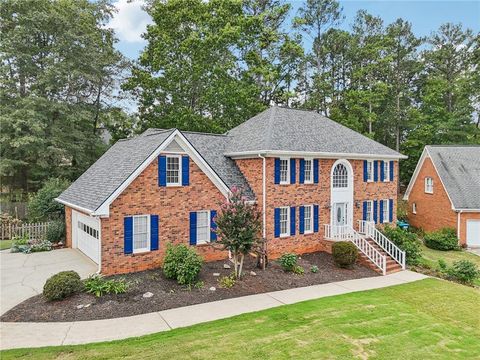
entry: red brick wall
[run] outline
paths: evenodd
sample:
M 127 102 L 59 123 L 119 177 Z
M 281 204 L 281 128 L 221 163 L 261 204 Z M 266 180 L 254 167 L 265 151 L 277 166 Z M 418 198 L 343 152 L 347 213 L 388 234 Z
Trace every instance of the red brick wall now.
M 451 203 L 430 158 L 426 158 L 414 184 L 409 195 L 408 203 L 409 207 L 408 212 L 408 218 L 411 225 L 429 232 L 437 230 L 446 227 L 457 228 L 457 215 L 452 209 Z M 425 193 L 425 177 L 433 177 L 433 194 Z M 414 202 L 416 205 L 416 214 L 412 214 L 412 208 Z
M 460 214 L 460 234 L 459 243 L 462 245 L 466 245 L 466 222 L 471 219 L 474 220 L 480 220 L 480 212 L 470 213 L 466 213 L 466 212 Z
M 305 253 L 317 251 L 330 251 L 331 243 L 324 240 L 324 224 L 330 224 L 330 176 L 332 167 L 336 160 L 332 159 L 320 159 L 319 163 L 320 173 L 318 184 L 299 184 L 299 162 L 297 158 L 296 184 L 282 185 L 274 184 L 274 158 L 267 158 L 266 180 L 266 214 L 267 224 L 266 229 L 269 257 L 276 258 L 286 252 Z M 282 206 L 297 206 L 319 204 L 319 232 L 311 234 L 299 234 L 299 210 L 296 208 L 296 235 L 280 238 L 274 238 L 274 208 Z M 350 160 L 354 174 L 354 203 L 359 200 L 359 207 L 354 206 L 354 227 L 357 228 L 358 220 L 362 219 L 363 214 L 362 201 L 367 200 L 394 199 L 394 222 L 396 218 L 397 189 L 398 169 L 398 162 L 395 162 L 395 180 L 391 182 L 364 183 L 363 178 L 363 160 Z M 262 199 L 261 195 L 262 183 L 262 159 L 240 159 L 235 161 L 245 175 L 252 189 L 256 192 L 259 208 L 262 209 Z
M 158 187 L 158 161 L 154 160 L 127 188 L 110 206 L 110 217 L 101 219 L 102 243 L 102 273 L 107 274 L 133 272 L 158 267 L 162 262 L 167 243 L 179 244 L 180 243 L 189 244 L 189 213 L 193 211 L 218 209 L 225 198 L 222 194 L 194 162 L 190 160 L 190 185 L 185 187 Z M 159 250 L 140 254 L 124 255 L 124 247 L 123 222 L 125 216 L 141 215 L 144 214 L 159 214 Z M 228 253 L 213 249 L 207 245 L 200 245 L 196 247 L 201 256 L 208 261 L 226 258 Z

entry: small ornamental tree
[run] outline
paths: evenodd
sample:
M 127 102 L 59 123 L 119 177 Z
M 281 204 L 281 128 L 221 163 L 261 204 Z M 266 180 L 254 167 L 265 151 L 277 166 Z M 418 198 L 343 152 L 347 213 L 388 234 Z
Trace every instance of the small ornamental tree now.
M 247 201 L 242 190 L 234 187 L 226 202 L 221 207 L 221 209 L 217 215 L 215 221 L 217 226 L 216 231 L 218 238 L 217 244 L 221 246 L 225 250 L 229 250 L 233 256 L 235 275 L 238 280 L 242 274 L 244 258 L 253 248 L 260 239 L 259 234 L 261 227 L 261 217 L 255 205 Z

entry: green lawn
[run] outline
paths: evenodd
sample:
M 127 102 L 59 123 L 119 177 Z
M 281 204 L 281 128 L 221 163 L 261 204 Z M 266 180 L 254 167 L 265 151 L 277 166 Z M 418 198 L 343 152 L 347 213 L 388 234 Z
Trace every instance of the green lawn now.
M 10 249 L 8 248 L 10 248 L 12 244 L 12 240 L 0 240 L 0 250 Z
M 450 266 L 454 261 L 461 260 L 469 260 L 477 264 L 478 267 L 480 267 L 480 256 L 470 253 L 464 250 L 456 251 L 446 251 L 434 250 L 429 248 L 422 244 L 422 256 L 430 266 L 436 267 L 439 259 L 444 259 Z
M 371 359 L 441 359 L 480 358 L 480 313 L 476 307 L 480 302 L 480 290 L 436 279 L 427 279 L 418 282 L 387 288 L 320 299 L 254 313 L 133 339 L 97 344 L 8 351 L 0 354 L 1 359 L 21 358 L 50 359 L 108 359 L 112 358 L 199 359 L 346 359 L 354 358 Z

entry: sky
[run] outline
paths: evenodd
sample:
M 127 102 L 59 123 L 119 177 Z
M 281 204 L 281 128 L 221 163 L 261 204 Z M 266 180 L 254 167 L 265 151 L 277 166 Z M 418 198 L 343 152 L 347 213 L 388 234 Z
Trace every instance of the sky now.
M 476 32 L 480 32 L 480 0 L 473 1 L 431 0 L 406 0 L 402 1 L 390 0 L 348 0 L 340 1 L 345 18 L 340 26 L 345 29 L 350 28 L 357 11 L 363 9 L 374 15 L 381 17 L 386 25 L 400 17 L 412 23 L 413 32 L 418 36 L 428 36 L 442 24 L 446 22 L 461 23 L 465 28 L 469 28 Z M 119 41 L 116 46 L 125 56 L 131 59 L 136 59 L 146 44 L 141 35 L 146 29 L 151 20 L 147 13 L 142 10 L 143 0 L 118 0 L 115 4 L 118 10 L 110 24 L 115 31 Z M 295 15 L 298 9 L 302 5 L 302 1 L 288 1 L 292 4 L 291 17 Z

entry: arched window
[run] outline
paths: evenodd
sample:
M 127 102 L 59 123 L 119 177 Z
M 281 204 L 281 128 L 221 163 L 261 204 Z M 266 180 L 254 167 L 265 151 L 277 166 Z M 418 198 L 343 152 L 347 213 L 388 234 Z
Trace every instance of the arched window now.
M 333 188 L 347 188 L 348 186 L 348 171 L 345 165 L 344 165 L 340 163 L 335 166 L 333 173 Z

